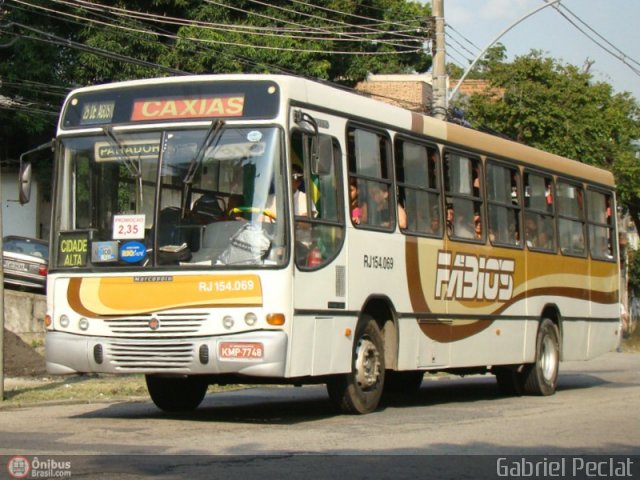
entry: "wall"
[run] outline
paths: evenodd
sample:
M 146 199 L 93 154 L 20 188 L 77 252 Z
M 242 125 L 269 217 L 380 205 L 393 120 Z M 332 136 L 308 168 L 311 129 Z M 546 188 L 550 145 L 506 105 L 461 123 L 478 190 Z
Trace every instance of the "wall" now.
M 17 334 L 26 344 L 41 344 L 44 342 L 45 330 L 43 321 L 46 311 L 46 297 L 43 295 L 4 289 L 4 315 L 5 329 Z

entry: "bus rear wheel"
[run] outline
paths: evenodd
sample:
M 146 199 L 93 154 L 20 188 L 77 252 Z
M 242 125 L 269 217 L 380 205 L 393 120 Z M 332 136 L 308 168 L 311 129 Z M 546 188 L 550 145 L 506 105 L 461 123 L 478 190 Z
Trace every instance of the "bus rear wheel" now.
M 364 315 L 359 322 L 354 341 L 352 359 L 352 368 L 350 373 L 332 377 L 327 383 L 327 390 L 330 398 L 343 413 L 354 414 L 364 414 L 373 412 L 378 406 L 383 391 L 385 374 L 384 351 L 384 344 L 381 332 L 377 324 L 370 316 Z
M 204 398 L 209 384 L 202 378 L 196 376 L 174 377 L 170 377 L 150 375 L 145 376 L 148 391 L 152 400 L 157 407 L 163 411 L 172 413 L 193 411 L 198 407 Z
M 524 393 L 531 395 L 538 395 L 545 396 L 552 395 L 556 391 L 559 366 L 560 351 L 559 342 L 560 338 L 558 330 L 555 324 L 549 319 L 544 319 L 541 323 L 537 334 L 536 343 L 536 358 L 534 363 L 526 366 L 523 375 L 523 387 Z

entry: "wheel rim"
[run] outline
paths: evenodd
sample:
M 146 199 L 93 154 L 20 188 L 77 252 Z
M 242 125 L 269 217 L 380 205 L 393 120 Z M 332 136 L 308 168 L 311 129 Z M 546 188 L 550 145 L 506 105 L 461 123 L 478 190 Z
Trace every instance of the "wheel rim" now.
M 540 364 L 541 372 L 545 380 L 549 383 L 553 383 L 557 369 L 557 351 L 556 344 L 553 339 L 547 336 L 543 340 L 542 345 L 542 349 L 540 357 Z
M 369 338 L 362 338 L 359 342 L 356 351 L 355 365 L 356 381 L 362 390 L 369 390 L 377 384 L 380 373 L 380 356 L 375 344 Z

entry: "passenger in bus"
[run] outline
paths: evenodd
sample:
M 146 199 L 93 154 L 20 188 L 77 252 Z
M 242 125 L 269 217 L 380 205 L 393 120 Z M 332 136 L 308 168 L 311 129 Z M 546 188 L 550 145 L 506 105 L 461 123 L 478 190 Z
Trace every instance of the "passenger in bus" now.
M 454 204 L 448 203 L 446 207 L 446 226 L 448 235 L 451 236 L 454 234 L 454 227 L 455 213 L 453 205 Z
M 299 216 L 308 217 L 307 194 L 304 189 L 304 176 L 303 169 L 297 164 L 292 164 L 292 171 L 291 180 L 293 195 L 294 215 Z M 317 211 L 312 201 L 312 210 L 311 214 L 314 218 L 317 214 Z
M 353 224 L 358 225 L 362 223 L 364 217 L 366 217 L 366 203 L 361 202 L 359 196 L 359 192 L 357 180 L 355 177 L 350 177 L 349 184 L 349 191 L 350 207 L 351 219 Z
M 294 216 L 308 217 L 307 195 L 304 189 L 304 176 L 303 169 L 297 164 L 292 165 L 291 183 L 293 195 L 293 206 Z M 265 209 L 269 215 L 261 215 L 259 220 L 267 222 L 274 222 L 277 217 L 276 212 L 276 199 L 275 194 L 270 194 L 267 199 L 267 203 Z M 317 210 L 314 204 L 312 202 L 312 211 L 311 213 L 313 217 L 317 216 Z
M 400 200 L 398 200 L 398 224 L 400 229 L 406 229 L 407 227 L 407 222 L 408 220 L 406 210 L 402 204 Z
M 377 183 L 370 183 L 368 190 L 371 209 L 367 209 L 367 216 L 364 218 L 367 223 L 374 225 L 386 227 L 390 226 L 389 196 L 388 187 L 386 189 Z
M 528 247 L 538 247 L 539 234 L 536 219 L 532 216 L 526 216 L 525 223 L 525 240 Z
M 475 213 L 473 221 L 474 221 L 474 239 L 479 240 L 483 238 L 482 233 L 482 221 L 481 217 L 479 213 Z

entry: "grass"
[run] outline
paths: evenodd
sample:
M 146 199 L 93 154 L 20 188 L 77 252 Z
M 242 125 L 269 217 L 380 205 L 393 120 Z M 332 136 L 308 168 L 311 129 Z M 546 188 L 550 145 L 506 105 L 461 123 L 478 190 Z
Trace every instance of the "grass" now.
M 60 377 L 24 377 L 5 381 L 4 401 L 0 403 L 0 409 L 14 407 L 21 407 L 36 404 L 74 402 L 80 403 L 121 401 L 128 400 L 149 400 L 144 375 L 130 375 L 122 376 L 98 374 L 85 374 Z M 209 387 L 209 392 L 243 388 L 243 386 L 222 387 L 213 385 Z

